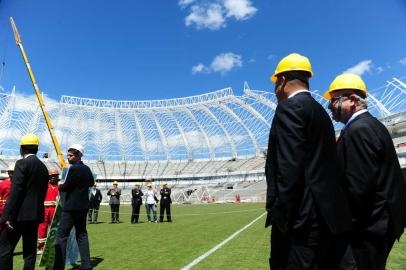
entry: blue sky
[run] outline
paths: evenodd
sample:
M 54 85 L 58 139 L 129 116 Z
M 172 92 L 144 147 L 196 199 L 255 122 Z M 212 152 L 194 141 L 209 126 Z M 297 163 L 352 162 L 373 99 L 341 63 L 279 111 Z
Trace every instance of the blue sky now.
M 31 94 L 33 90 L 19 51 L 16 47 L 8 17 L 14 17 L 40 88 L 50 97 L 59 100 L 61 95 L 67 95 L 106 99 L 139 100 L 172 98 L 200 94 L 231 86 L 236 94 L 242 94 L 243 82 L 247 80 L 252 89 L 273 90 L 273 84 L 268 80 L 279 59 L 294 51 L 308 56 L 312 62 L 315 75 L 311 82 L 312 89 L 326 89 L 335 76 L 349 69 L 363 76 L 369 88 L 379 87 L 394 76 L 401 77 L 406 76 L 406 0 L 343 0 L 339 1 L 327 0 L 292 0 L 288 1 L 258 0 L 144 0 L 96 1 L 72 0 L 68 1 L 46 0 L 0 0 L 0 60 L 5 63 L 0 69 L 0 86 L 8 93 L 14 84 L 18 92 Z

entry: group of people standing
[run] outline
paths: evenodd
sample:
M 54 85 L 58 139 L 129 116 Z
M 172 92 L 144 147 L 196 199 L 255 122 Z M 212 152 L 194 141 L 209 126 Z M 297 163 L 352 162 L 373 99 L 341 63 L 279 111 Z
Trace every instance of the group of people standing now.
M 91 269 L 89 246 L 86 228 L 86 215 L 89 207 L 88 190 L 94 184 L 93 176 L 89 168 L 81 160 L 83 149 L 80 145 L 74 145 L 69 148 L 67 155 L 70 166 L 64 183 L 59 183 L 59 171 L 55 169 L 48 170 L 46 166 L 36 156 L 39 145 L 39 138 L 33 134 L 25 134 L 20 141 L 20 151 L 22 158 L 15 163 L 14 167 L 7 170 L 9 177 L 0 183 L 0 270 L 13 270 L 13 253 L 18 242 L 22 237 L 24 269 L 34 269 L 35 265 L 37 252 L 41 253 L 44 246 L 48 229 L 55 213 L 58 194 L 64 192 L 65 198 L 62 208 L 61 220 L 57 232 L 56 240 L 54 244 L 55 254 L 53 269 L 65 269 L 66 243 L 72 227 L 76 228 L 76 237 L 81 258 L 81 269 Z
M 157 223 L 157 204 L 160 203 L 160 212 L 159 221 L 163 223 L 165 212 L 166 212 L 167 221 L 172 223 L 171 212 L 171 190 L 168 186 L 167 182 L 164 182 L 160 192 L 160 201 L 157 196 L 158 194 L 153 188 L 151 183 L 147 183 L 147 189 L 144 194 L 141 188 L 141 182 L 135 182 L 135 188 L 131 190 L 132 199 L 131 200 L 132 209 L 131 218 L 131 223 L 135 224 L 139 222 L 140 210 L 142 203 L 143 205 L 142 197 L 145 196 L 145 205 L 147 214 L 148 222 L 152 222 Z M 121 190 L 118 186 L 118 182 L 114 180 L 112 187 L 108 190 L 107 194 L 109 197 L 109 203 L 111 211 L 111 219 L 110 223 L 120 223 L 119 215 Z M 97 189 L 95 183 L 90 195 L 90 205 L 88 215 L 88 220 L 90 224 L 97 223 L 98 213 L 102 199 L 101 191 Z
M 55 169 L 47 170 L 46 166 L 35 156 L 38 151 L 39 139 L 35 134 L 27 134 L 20 140 L 20 151 L 23 158 L 16 162 L 14 169 L 8 168 L 10 179 L 1 183 L 1 204 L 2 211 L 0 221 L 0 269 L 13 270 L 13 252 L 20 238 L 23 238 L 23 249 L 24 269 L 35 269 L 36 255 L 42 253 L 49 228 L 55 213 L 59 192 L 65 192 L 65 201 L 62 207 L 62 214 L 55 243 L 55 257 L 53 269 L 65 269 L 66 242 L 73 225 L 76 230 L 76 239 L 78 243 L 81 257 L 81 269 L 91 269 L 89 249 L 86 227 L 86 219 L 83 224 L 83 213 L 87 214 L 88 204 L 87 198 L 89 185 L 93 185 L 93 177 L 89 168 L 80 161 L 83 154 L 83 148 L 79 145 L 74 145 L 68 149 L 69 172 L 64 183 L 58 185 L 59 177 L 59 171 Z
M 339 269 L 384 270 L 388 256 L 396 239 L 400 239 L 406 225 L 406 185 L 391 137 L 385 126 L 368 112 L 366 99 L 368 92 L 364 82 L 357 74 L 342 74 L 336 77 L 324 95 L 327 100 L 334 120 L 344 124 L 340 136 L 336 139 L 332 122 L 326 111 L 312 96 L 309 90 L 309 80 L 314 75 L 308 58 L 298 54 L 290 54 L 280 61 L 271 79 L 275 84 L 275 94 L 278 101 L 270 132 L 266 163 L 267 195 L 266 209 L 268 213 L 265 226 L 272 226 L 270 261 L 270 268 L 274 270 L 309 269 Z

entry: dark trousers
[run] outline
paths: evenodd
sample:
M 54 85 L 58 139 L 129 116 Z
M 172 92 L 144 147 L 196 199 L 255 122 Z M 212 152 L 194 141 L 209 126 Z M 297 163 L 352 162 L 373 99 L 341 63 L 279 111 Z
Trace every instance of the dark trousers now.
M 396 239 L 394 235 L 388 236 L 390 235 L 383 236 L 361 233 L 355 234 L 351 243 L 355 260 L 357 265 L 357 270 L 385 270 L 387 259 Z
M 118 224 L 119 220 L 119 209 L 120 205 L 118 204 L 110 204 L 111 210 L 111 222 L 117 222 Z
M 21 237 L 23 241 L 23 248 L 24 270 L 30 270 L 35 268 L 36 256 L 38 225 L 38 221 L 24 221 L 13 224 L 14 230 L 8 230 L 3 226 L 0 230 L 0 270 L 13 270 L 13 254 L 16 246 Z
M 88 214 L 88 221 L 91 223 L 97 223 L 99 208 L 99 206 L 95 206 L 91 208 L 90 207 Z
M 168 202 L 162 202 L 164 203 L 160 203 L 160 222 L 163 222 L 164 217 L 164 213 L 166 210 L 167 221 L 170 222 L 171 222 L 171 204 Z
M 326 228 L 320 227 L 310 229 L 306 232 L 282 233 L 276 226 L 272 226 L 271 247 L 271 254 L 269 262 L 271 270 L 315 270 L 354 269 L 354 261 L 348 261 L 346 267 L 341 267 L 345 255 L 349 245 L 348 237 L 344 235 L 334 236 L 329 233 Z
M 62 214 L 59 227 L 57 233 L 57 238 L 55 244 L 55 258 L 53 270 L 58 270 L 65 268 L 66 253 L 67 241 L 71 230 L 73 226 L 75 227 L 76 237 L 77 242 L 81 259 L 81 264 L 80 269 L 91 269 L 90 256 L 88 236 L 86 228 L 86 220 L 87 210 L 83 211 L 63 211 Z
M 138 203 L 136 204 L 132 204 L 132 209 L 131 222 L 134 223 L 138 223 L 139 218 L 140 208 L 141 205 Z

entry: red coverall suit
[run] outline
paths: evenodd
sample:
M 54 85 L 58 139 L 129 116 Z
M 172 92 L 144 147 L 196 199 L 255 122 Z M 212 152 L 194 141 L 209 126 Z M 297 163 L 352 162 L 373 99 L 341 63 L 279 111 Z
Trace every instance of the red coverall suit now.
M 55 213 L 57 202 L 58 190 L 58 186 L 57 184 L 53 185 L 50 183 L 48 183 L 48 188 L 44 203 L 45 209 L 45 214 L 43 223 L 40 224 L 38 228 L 38 244 L 37 248 L 39 249 L 43 249 L 47 238 L 48 229 L 50 226 Z
M 11 184 L 11 182 L 9 178 L 7 178 L 0 182 L 0 217 L 1 217 L 8 196 L 10 192 Z

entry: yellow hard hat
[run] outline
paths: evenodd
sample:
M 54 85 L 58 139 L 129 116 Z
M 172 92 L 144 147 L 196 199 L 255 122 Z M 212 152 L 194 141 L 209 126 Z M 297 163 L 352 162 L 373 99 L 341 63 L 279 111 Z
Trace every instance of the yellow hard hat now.
M 135 185 L 136 186 L 141 186 L 141 183 L 140 182 L 136 182 Z
M 348 89 L 361 91 L 362 92 L 367 96 L 368 92 L 367 94 L 366 86 L 364 82 L 361 77 L 355 74 L 345 73 L 347 74 L 342 74 L 336 77 L 332 83 L 330 85 L 329 90 L 324 93 L 323 97 L 329 100 L 331 100 L 331 93 L 335 91 L 344 90 Z
M 59 175 L 59 171 L 55 168 L 53 168 L 49 170 L 49 175 Z
M 147 187 L 152 187 L 152 185 L 153 184 L 149 183 L 148 182 Z
M 23 136 L 20 141 L 20 146 L 23 145 L 39 145 L 39 137 L 34 134 L 27 134 Z
M 118 185 L 118 183 L 119 182 L 115 181 L 114 180 L 113 185 Z
M 292 53 L 282 59 L 278 64 L 274 73 L 270 78 L 271 81 L 275 83 L 277 79 L 277 75 L 284 72 L 293 71 L 305 71 L 310 73 L 310 77 L 314 76 L 313 75 L 311 64 L 308 58 L 297 53 Z
M 167 186 L 169 184 L 167 182 L 163 182 L 163 186 Z

